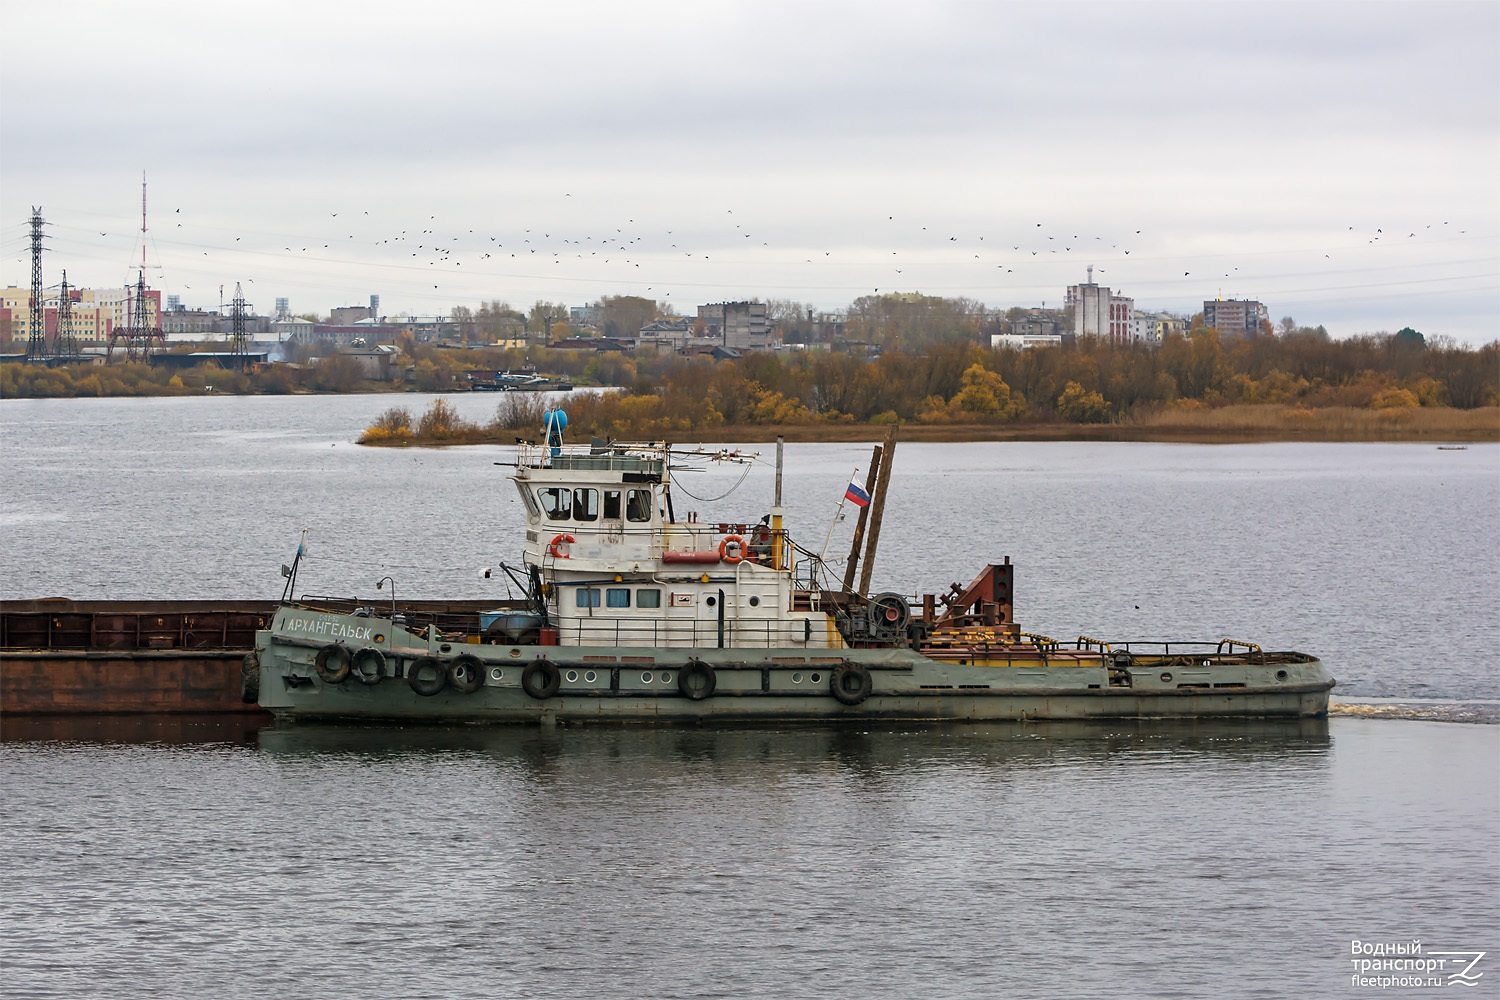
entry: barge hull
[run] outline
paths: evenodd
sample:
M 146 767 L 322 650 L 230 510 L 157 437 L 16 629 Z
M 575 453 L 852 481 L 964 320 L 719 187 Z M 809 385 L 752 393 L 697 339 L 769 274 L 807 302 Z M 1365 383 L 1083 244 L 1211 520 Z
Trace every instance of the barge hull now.
M 61 715 L 159 713 L 164 714 L 266 714 L 259 706 L 242 702 L 240 685 L 242 664 L 247 650 L 181 651 L 132 650 L 126 651 L 7 651 L 0 655 L 0 713 L 7 715 Z

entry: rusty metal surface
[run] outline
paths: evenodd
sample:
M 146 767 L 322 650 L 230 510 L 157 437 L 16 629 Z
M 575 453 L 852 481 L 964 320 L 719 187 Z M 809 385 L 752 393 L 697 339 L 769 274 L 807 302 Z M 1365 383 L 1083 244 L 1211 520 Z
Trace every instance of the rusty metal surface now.
M 218 650 L 202 652 L 136 650 L 118 651 L 52 651 L 0 651 L 0 715 L 167 713 L 260 714 L 259 706 L 243 704 L 240 697 L 241 664 L 246 650 Z
M 265 714 L 257 706 L 244 704 L 240 697 L 240 667 L 244 655 L 254 649 L 256 630 L 267 628 L 278 604 L 273 601 L 80 601 L 58 600 L 6 601 L 0 608 L 0 716 L 153 713 Z M 507 602 L 401 601 L 397 608 L 419 626 L 431 622 L 461 631 L 477 631 L 480 611 L 503 607 Z M 379 603 L 352 598 L 315 598 L 345 612 L 361 605 L 381 607 Z
M 190 602 L 31 601 L 6 603 L 0 609 L 0 650 L 171 650 L 252 649 L 255 631 L 268 625 L 275 606 L 273 602 L 194 601 Z
M 5 602 L 0 608 L 0 650 L 249 650 L 254 647 L 255 631 L 269 627 L 277 602 L 213 601 L 97 601 L 37 600 Z M 478 613 L 509 605 L 506 601 L 402 601 L 397 608 L 417 627 L 433 622 L 446 631 L 478 631 Z M 304 599 L 346 614 L 361 605 L 384 611 L 387 604 L 356 598 L 331 597 Z

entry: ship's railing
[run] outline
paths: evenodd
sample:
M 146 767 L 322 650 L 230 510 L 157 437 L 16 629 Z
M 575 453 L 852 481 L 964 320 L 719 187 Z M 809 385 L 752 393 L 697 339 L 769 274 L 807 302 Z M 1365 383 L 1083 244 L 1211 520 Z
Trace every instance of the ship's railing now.
M 769 648 L 792 647 L 819 649 L 831 648 L 825 627 L 808 619 L 786 620 L 742 621 L 726 620 L 721 628 L 717 621 L 710 619 L 662 620 L 654 619 L 568 616 L 555 622 L 563 641 L 569 645 L 592 646 L 638 646 L 718 648 L 722 644 L 722 648 Z
M 395 608 L 394 621 L 413 633 L 420 633 L 429 626 L 435 626 L 444 635 L 480 634 L 480 613 L 524 610 L 529 606 L 521 600 L 447 602 L 435 601 L 399 601 Z M 391 601 L 367 598 L 320 595 L 304 595 L 298 599 L 299 606 L 328 613 L 393 620 Z
M 1126 659 L 1140 657 L 1172 662 L 1163 665 L 1208 665 L 1229 660 L 1241 662 L 1261 663 L 1273 659 L 1279 661 L 1306 654 L 1267 653 L 1257 644 L 1236 640 L 1225 639 L 1216 643 L 1202 640 L 1108 642 L 1088 636 L 1080 636 L 1070 643 L 1027 632 L 1019 632 L 1020 642 L 1008 642 L 1002 632 L 969 629 L 944 636 L 940 642 L 924 644 L 923 648 L 938 653 L 952 653 L 956 648 L 1003 655 L 1020 647 L 1035 647 L 1044 653 L 1087 654 L 1103 659 Z
M 594 446 L 588 445 L 564 445 L 555 447 L 528 441 L 517 443 L 517 466 L 539 469 L 546 468 L 582 471 L 613 471 L 637 473 L 661 476 L 666 467 L 665 446 L 655 444 Z

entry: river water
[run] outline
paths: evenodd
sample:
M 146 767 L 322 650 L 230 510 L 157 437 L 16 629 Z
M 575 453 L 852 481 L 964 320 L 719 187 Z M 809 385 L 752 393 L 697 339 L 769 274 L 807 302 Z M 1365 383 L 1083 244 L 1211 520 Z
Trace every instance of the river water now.
M 911 593 L 966 582 L 987 560 L 1013 557 L 1022 627 L 1062 638 L 1247 640 L 1320 654 L 1340 680 L 1341 710 L 1421 717 L 1252 722 L 720 730 L 284 728 L 202 719 L 0 721 L 0 996 L 337 996 L 1355 996 L 1440 990 L 1355 983 L 1351 942 L 1421 942 L 1425 951 L 1488 951 L 1474 995 L 1500 995 L 1500 728 L 1492 723 L 1500 696 L 1500 448 L 1438 449 L 1428 445 L 901 444 L 875 574 L 875 588 Z M 507 448 L 376 451 L 349 442 L 393 401 L 420 410 L 426 396 L 0 401 L 0 598 L 269 598 L 280 594 L 279 568 L 308 529 L 307 592 L 377 597 L 373 582 L 390 573 L 402 597 L 504 597 L 481 569 L 518 556 L 522 513 L 502 467 Z M 804 545 L 821 548 L 848 475 L 868 460 L 868 445 L 787 445 L 788 525 Z M 709 521 L 756 521 L 771 497 L 773 446 L 749 446 L 763 459 L 740 484 L 741 467 L 717 462 L 679 474 L 677 507 Z M 460 409 L 485 417 L 494 399 L 458 396 Z M 829 552 L 845 551 L 854 518 L 835 526 Z

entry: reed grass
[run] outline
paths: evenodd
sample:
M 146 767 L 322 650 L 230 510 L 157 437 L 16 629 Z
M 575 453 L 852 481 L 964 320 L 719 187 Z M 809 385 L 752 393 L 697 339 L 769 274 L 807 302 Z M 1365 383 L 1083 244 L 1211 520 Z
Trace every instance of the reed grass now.
M 1275 404 L 1241 405 L 1210 408 L 1168 409 L 1127 419 L 1117 426 L 1128 435 L 1132 432 L 1151 440 L 1175 438 L 1194 440 L 1221 438 L 1259 440 L 1390 441 L 1500 441 L 1500 408 L 1490 407 L 1464 410 L 1447 407 L 1404 407 L 1380 409 L 1345 407 L 1310 408 Z
M 1418 442 L 1464 443 L 1500 441 L 1500 407 L 1464 410 L 1442 407 L 1409 407 L 1375 410 L 1346 407 L 1309 408 L 1272 404 L 1168 409 L 1108 424 L 1034 423 L 976 424 L 903 424 L 900 436 L 907 441 L 950 442 L 1024 440 L 1174 441 L 1204 443 L 1238 443 L 1277 441 Z M 518 435 L 539 438 L 542 407 L 537 399 L 503 400 L 492 420 L 483 425 L 463 420 L 445 408 L 441 414 L 425 413 L 415 420 L 402 408 L 392 408 L 377 418 L 359 440 L 360 444 L 391 446 L 422 445 L 511 444 Z M 797 424 L 720 425 L 676 428 L 669 435 L 674 442 L 766 442 L 781 436 L 792 442 L 860 442 L 881 440 L 886 430 L 884 423 L 821 422 Z M 592 432 L 581 421 L 573 437 Z

